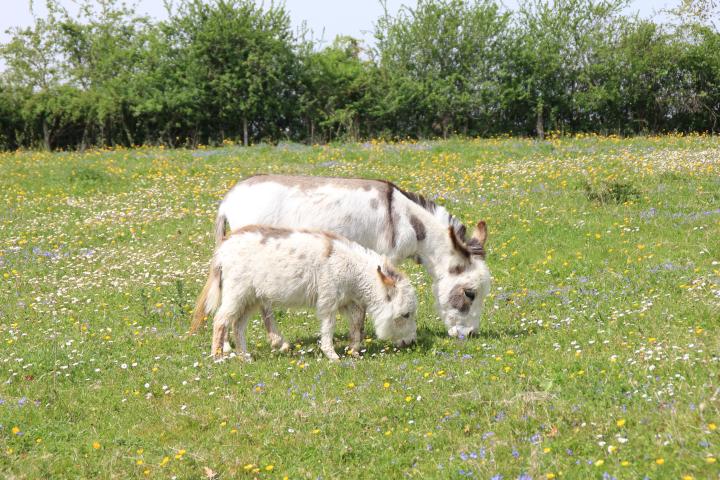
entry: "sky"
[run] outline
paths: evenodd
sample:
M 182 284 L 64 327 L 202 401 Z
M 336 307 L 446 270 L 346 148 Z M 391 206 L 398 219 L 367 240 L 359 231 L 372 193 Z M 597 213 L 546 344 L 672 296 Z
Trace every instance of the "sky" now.
M 373 38 L 372 32 L 375 21 L 384 13 L 380 0 L 285 0 L 285 5 L 291 16 L 293 26 L 297 28 L 304 22 L 314 33 L 314 38 L 330 43 L 338 34 L 349 35 L 372 44 Z M 8 28 L 16 26 L 30 26 L 33 22 L 29 0 L 0 0 L 2 11 L 0 18 L 0 42 L 5 42 L 10 38 L 5 32 Z M 644 17 L 650 17 L 658 10 L 676 5 L 679 0 L 631 0 L 630 11 L 637 11 Z M 145 14 L 158 19 L 166 18 L 163 0 L 127 0 L 128 4 L 137 3 L 137 13 Z M 412 0 L 387 0 L 386 4 L 390 13 L 395 14 L 403 5 L 414 6 L 416 2 Z M 520 0 L 507 0 L 503 3 L 510 8 L 515 8 Z M 33 0 L 37 11 L 42 12 L 43 0 Z M 61 4 L 72 10 L 73 0 L 60 0 Z

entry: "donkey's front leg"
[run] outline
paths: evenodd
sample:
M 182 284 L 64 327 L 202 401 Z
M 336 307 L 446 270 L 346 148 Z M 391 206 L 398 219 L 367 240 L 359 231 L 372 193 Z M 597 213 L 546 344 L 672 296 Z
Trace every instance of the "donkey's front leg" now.
M 349 326 L 349 338 L 350 342 L 349 347 L 349 354 L 358 358 L 362 346 L 362 342 L 364 334 L 364 330 L 365 308 L 354 304 L 349 306 L 345 310 L 348 318 Z
M 336 312 L 333 310 L 324 310 L 318 309 L 317 315 L 321 323 L 321 349 L 328 359 L 332 361 L 338 361 L 339 357 L 334 348 L 333 341 L 333 337 L 336 319 Z

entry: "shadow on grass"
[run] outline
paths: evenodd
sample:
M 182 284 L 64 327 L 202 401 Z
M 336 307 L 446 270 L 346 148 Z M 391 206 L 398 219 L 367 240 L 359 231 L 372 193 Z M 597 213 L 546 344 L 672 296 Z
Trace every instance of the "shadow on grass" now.
M 419 329 L 416 342 L 409 347 L 398 347 L 397 350 L 402 351 L 410 350 L 414 352 L 424 353 L 430 351 L 437 341 L 437 337 L 432 331 Z M 374 336 L 369 336 L 366 331 L 366 338 L 371 338 L 370 342 L 363 341 L 362 350 L 362 356 L 392 352 L 397 348 L 389 341 L 379 340 Z M 297 338 L 286 337 L 286 339 L 291 345 L 292 352 L 295 353 L 302 349 L 306 350 L 313 347 L 313 353 L 321 354 L 319 346 L 319 335 L 305 336 Z M 334 343 L 336 351 L 342 355 L 349 344 L 347 332 L 336 333 Z M 302 345 L 299 349 L 295 346 L 299 344 Z
M 503 328 L 488 330 L 482 330 L 478 333 L 473 335 L 472 338 L 478 338 L 496 340 L 507 338 L 525 337 L 537 333 L 533 330 L 513 328 L 512 326 L 508 328 Z
M 434 328 L 423 328 L 418 329 L 416 342 L 409 347 L 397 348 L 399 352 L 408 351 L 421 354 L 430 353 L 446 339 L 450 339 L 444 329 Z M 453 341 L 458 342 L 477 340 L 496 340 L 529 336 L 535 333 L 533 330 L 513 328 L 505 328 L 484 330 L 472 335 L 467 339 L 460 339 L 452 338 Z M 307 350 L 313 347 L 313 354 L 322 355 L 319 346 L 319 335 L 305 336 L 297 338 L 286 338 L 290 343 L 292 352 L 296 353 L 300 350 Z M 370 342 L 363 342 L 362 356 L 393 352 L 396 348 L 391 342 L 380 340 L 372 336 Z M 349 343 L 346 332 L 342 332 L 335 335 L 335 348 L 338 353 L 344 355 Z M 300 344 L 300 349 L 295 345 Z

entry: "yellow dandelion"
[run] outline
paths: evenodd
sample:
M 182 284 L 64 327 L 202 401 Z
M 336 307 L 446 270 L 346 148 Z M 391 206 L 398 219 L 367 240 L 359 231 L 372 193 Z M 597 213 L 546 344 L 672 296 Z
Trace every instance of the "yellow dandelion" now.
M 709 423 L 708 425 L 708 429 L 711 431 L 715 431 L 717 429 L 717 425 L 714 423 Z
M 603 465 L 605 463 L 603 459 L 599 459 L 594 462 L 594 465 L 598 467 Z
M 617 427 L 623 427 L 625 425 L 626 421 L 625 419 L 618 419 L 616 422 Z
M 265 468 L 265 470 L 269 472 L 273 471 L 274 467 L 274 465 L 267 465 Z
M 388 382 L 384 382 L 383 387 L 387 389 L 388 388 L 390 387 L 390 383 Z
M 663 465 L 665 462 L 663 458 L 657 458 L 655 461 L 656 464 L 659 465 Z
M 101 448 L 101 444 L 99 442 L 95 441 L 94 443 L 93 441 L 92 447 L 93 449 L 97 450 Z
M 14 426 L 11 431 L 12 431 L 12 434 L 16 435 L 20 432 L 20 428 L 16 426 Z
M 347 387 L 350 389 L 355 388 L 355 384 L 352 382 L 351 382 L 347 384 Z
M 712 464 L 716 463 L 716 458 L 711 456 L 710 457 L 706 457 L 706 463 L 711 464 Z

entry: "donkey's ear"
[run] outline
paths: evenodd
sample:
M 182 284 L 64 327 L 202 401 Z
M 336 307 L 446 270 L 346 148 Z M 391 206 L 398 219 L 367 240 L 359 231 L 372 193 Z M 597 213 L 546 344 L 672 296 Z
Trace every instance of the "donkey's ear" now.
M 387 287 L 394 287 L 396 283 L 394 279 L 391 276 L 384 274 L 380 265 L 377 266 L 377 271 L 380 278 L 383 284 Z
M 455 231 L 453 227 L 449 227 L 448 230 L 449 234 L 454 250 L 464 258 L 470 258 L 470 252 L 467 248 L 463 241 L 458 238 Z
M 477 224 L 474 230 L 471 238 L 481 247 L 483 248 L 487 238 L 487 226 L 485 221 L 481 219 Z

